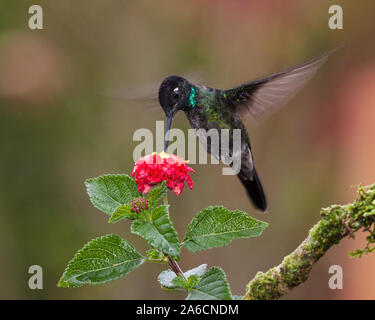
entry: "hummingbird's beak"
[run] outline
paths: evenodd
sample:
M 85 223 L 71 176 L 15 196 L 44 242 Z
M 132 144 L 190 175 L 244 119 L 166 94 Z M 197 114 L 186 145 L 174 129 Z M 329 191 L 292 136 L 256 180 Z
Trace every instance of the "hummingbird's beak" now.
M 167 116 L 166 132 L 165 135 L 164 152 L 167 152 L 169 140 L 169 133 L 173 117 L 173 115 L 171 115 Z

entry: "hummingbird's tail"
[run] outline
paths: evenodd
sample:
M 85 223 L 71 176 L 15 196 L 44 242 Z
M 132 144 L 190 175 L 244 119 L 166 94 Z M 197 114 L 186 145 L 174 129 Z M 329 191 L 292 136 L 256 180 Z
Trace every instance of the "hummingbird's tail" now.
M 249 196 L 256 207 L 260 210 L 264 212 L 267 208 L 267 202 L 263 188 L 260 180 L 256 171 L 255 166 L 253 169 L 253 177 L 252 181 L 247 175 L 244 175 L 242 171 L 237 175 L 245 188 Z

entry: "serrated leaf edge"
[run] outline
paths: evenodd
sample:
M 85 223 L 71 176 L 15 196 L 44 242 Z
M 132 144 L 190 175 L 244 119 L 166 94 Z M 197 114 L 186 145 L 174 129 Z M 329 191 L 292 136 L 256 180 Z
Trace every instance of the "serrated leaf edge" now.
M 116 211 L 111 212 L 111 213 L 103 211 L 103 210 L 96 205 L 92 194 L 89 190 L 89 183 L 95 181 L 95 182 L 99 180 L 100 178 L 111 177 L 128 177 L 132 180 L 135 181 L 127 174 L 105 174 L 98 176 L 98 177 L 86 179 L 84 183 L 85 185 L 86 191 L 89 197 L 91 204 L 100 211 L 110 215 L 114 213 Z M 100 193 L 104 195 L 109 199 L 119 204 L 119 206 L 125 205 L 125 203 L 120 203 L 116 200 L 109 196 L 101 190 L 99 188 Z
M 94 241 L 100 240 L 107 237 L 114 236 L 118 237 L 133 248 L 136 253 L 141 257 L 137 259 L 127 260 L 123 262 L 112 265 L 111 266 L 99 269 L 88 271 L 75 276 L 75 277 L 83 275 L 95 271 L 99 271 L 115 267 L 124 263 L 127 263 L 139 260 L 140 262 L 137 267 L 145 262 L 145 258 L 135 249 L 133 245 L 126 240 L 122 238 L 116 234 L 108 234 L 93 239 L 88 242 L 80 249 L 75 253 L 73 257 L 68 263 L 61 277 L 58 282 L 57 286 L 63 288 L 71 288 L 80 287 L 85 284 L 96 285 L 104 283 L 115 280 L 125 275 L 120 275 L 110 279 L 96 282 L 86 281 L 81 284 L 70 284 L 68 279 L 64 279 L 65 274 L 67 273 L 69 268 L 73 265 L 79 261 L 74 261 L 75 258 L 80 255 L 82 251 L 83 251 Z M 74 277 L 70 277 L 70 279 L 75 278 Z
M 228 235 L 232 233 L 236 233 L 249 230 L 260 231 L 259 236 L 263 233 L 264 230 L 268 227 L 268 223 L 257 219 L 250 216 L 245 212 L 241 210 L 231 210 L 221 205 L 216 206 L 210 206 L 198 212 L 197 214 L 189 224 L 185 237 L 180 244 L 186 246 L 186 243 L 190 242 L 195 243 L 194 239 L 199 238 L 209 237 L 221 235 Z M 195 236 L 191 238 L 187 238 L 186 236 L 190 230 L 194 228 L 197 224 L 202 222 L 207 216 L 197 217 L 200 213 L 206 210 L 212 210 L 217 209 L 223 209 L 235 213 L 240 213 L 243 215 L 255 220 L 259 222 L 259 226 L 252 228 L 240 229 L 242 230 L 223 232 L 206 234 L 198 236 Z M 186 248 L 193 253 L 219 247 L 223 247 L 221 246 L 214 247 L 202 248 L 191 250 L 191 248 Z M 246 236 L 241 236 L 235 239 L 230 239 L 226 245 L 228 245 L 234 240 L 242 238 L 250 238 Z
M 203 274 L 201 279 L 197 286 L 199 286 L 204 278 L 204 276 L 212 270 L 216 270 L 223 274 L 224 278 L 224 285 L 228 290 L 232 299 L 227 299 L 229 300 L 233 300 L 233 298 L 229 284 L 225 273 L 223 269 L 219 267 L 215 266 L 213 266 Z M 194 290 L 209 297 L 213 297 L 214 298 L 209 300 L 221 300 L 219 299 L 213 295 L 208 294 L 205 292 L 200 290 L 195 287 L 193 287 L 190 291 L 189 293 Z M 188 295 L 186 299 L 188 299 L 189 295 Z M 204 299 L 199 299 L 202 300 Z
M 179 241 L 178 240 L 178 235 L 170 219 L 169 212 L 169 210 L 167 210 L 167 214 L 168 220 L 167 224 L 172 227 L 172 234 L 176 237 L 177 241 L 176 243 L 172 243 L 174 244 L 178 247 L 178 251 L 177 255 L 171 252 L 166 252 L 161 248 L 157 248 L 172 258 L 176 259 L 178 262 L 180 258 L 180 253 L 181 245 Z M 138 235 L 143 238 L 148 242 L 150 241 L 146 239 L 142 236 L 142 235 L 135 231 L 133 226 L 135 223 L 144 222 L 148 223 L 162 236 L 163 242 L 165 242 L 170 245 L 171 243 L 167 240 L 163 234 L 161 234 L 154 224 L 154 220 L 151 222 L 147 220 L 136 220 L 132 223 L 131 228 L 131 232 Z M 169 208 L 169 205 L 160 205 L 153 210 L 152 215 L 153 216 L 155 210 L 159 208 L 164 207 Z M 164 223 L 163 226 L 165 225 Z

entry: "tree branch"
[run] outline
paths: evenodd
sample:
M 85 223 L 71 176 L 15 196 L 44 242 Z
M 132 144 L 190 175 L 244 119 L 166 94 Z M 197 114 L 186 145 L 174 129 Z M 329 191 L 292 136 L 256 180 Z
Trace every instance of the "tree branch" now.
M 368 243 L 364 249 L 357 249 L 351 256 L 366 254 L 375 250 L 372 244 L 375 243 L 375 233 L 374 229 L 375 215 L 375 185 L 367 187 L 359 187 L 358 192 L 358 197 L 353 203 L 345 205 L 333 205 L 327 208 L 321 210 L 321 220 L 314 225 L 310 230 L 305 240 L 297 247 L 295 251 L 285 257 L 279 265 L 270 269 L 266 273 L 258 272 L 254 278 L 247 285 L 243 300 L 272 299 L 277 299 L 287 293 L 292 289 L 306 281 L 313 266 L 327 251 L 331 247 L 347 236 L 354 237 L 354 233 L 362 229 L 369 234 L 367 238 Z

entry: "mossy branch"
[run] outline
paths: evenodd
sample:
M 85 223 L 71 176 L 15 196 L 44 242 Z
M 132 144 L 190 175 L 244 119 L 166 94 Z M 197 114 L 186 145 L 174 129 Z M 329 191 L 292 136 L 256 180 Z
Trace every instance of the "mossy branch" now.
M 307 237 L 296 249 L 296 250 L 284 258 L 280 265 L 272 268 L 266 272 L 258 272 L 254 278 L 247 285 L 243 300 L 272 299 L 277 299 L 287 293 L 292 289 L 306 281 L 313 266 L 326 252 L 332 246 L 339 243 L 340 240 L 348 236 L 354 238 L 354 233 L 362 229 L 368 233 L 367 239 L 368 243 L 364 249 L 357 249 L 354 253 L 350 253 L 351 256 L 366 254 L 374 251 L 375 235 L 374 225 L 375 219 L 375 185 L 365 187 L 359 187 L 358 192 L 358 197 L 353 203 L 345 205 L 333 205 L 327 208 L 321 210 L 322 219 L 311 228 Z

